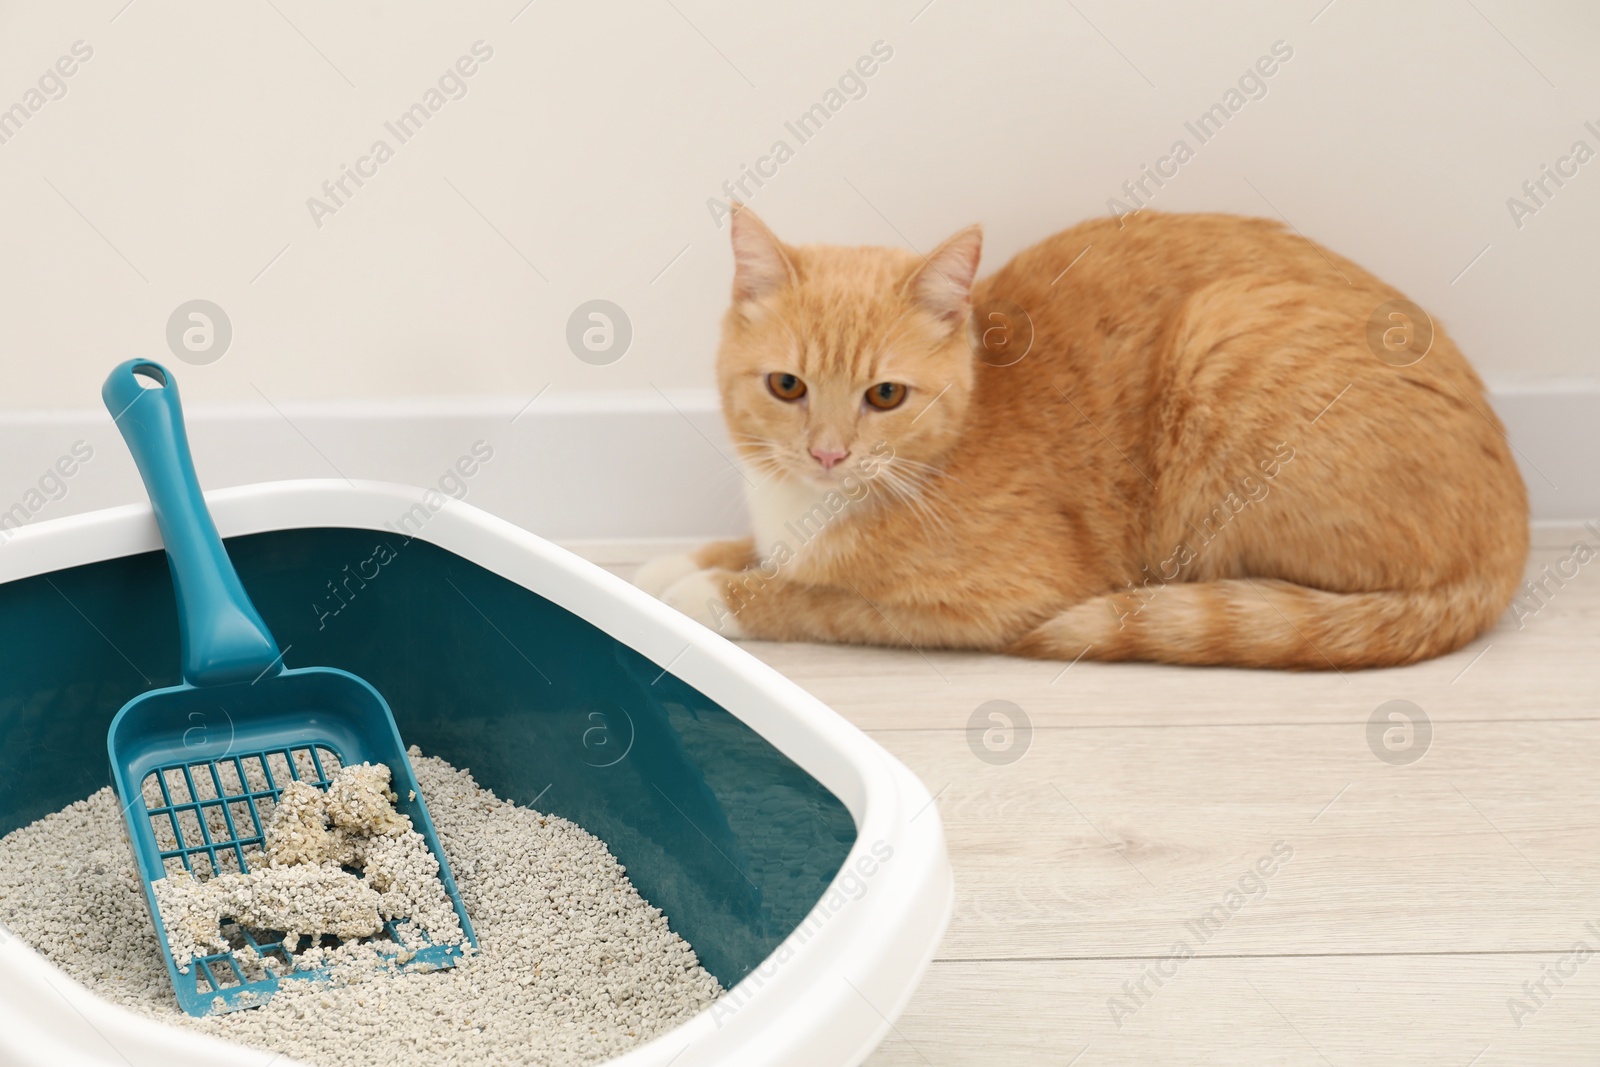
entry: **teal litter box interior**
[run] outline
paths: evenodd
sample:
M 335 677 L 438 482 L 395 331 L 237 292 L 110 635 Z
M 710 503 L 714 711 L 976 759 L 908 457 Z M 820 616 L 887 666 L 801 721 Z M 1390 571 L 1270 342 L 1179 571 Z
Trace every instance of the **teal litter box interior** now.
M 286 653 L 286 663 L 337 666 L 368 680 L 388 699 L 405 742 L 471 771 L 479 783 L 510 800 L 570 819 L 607 843 L 641 893 L 695 949 L 707 970 L 730 988 L 769 955 L 817 903 L 855 840 L 854 820 L 832 793 L 729 712 L 651 661 L 543 597 L 427 542 L 379 531 L 313 528 L 229 538 L 226 546 L 250 595 Z M 110 784 L 102 739 L 113 715 L 134 694 L 179 682 L 178 630 L 170 574 L 162 552 L 150 552 L 0 584 L 0 836 Z M 195 725 L 197 742 L 210 747 L 225 737 L 230 724 L 220 715 Z

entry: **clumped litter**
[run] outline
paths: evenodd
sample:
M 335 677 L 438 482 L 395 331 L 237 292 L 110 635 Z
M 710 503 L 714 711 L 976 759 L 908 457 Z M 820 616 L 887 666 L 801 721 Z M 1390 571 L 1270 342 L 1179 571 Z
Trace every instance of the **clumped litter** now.
M 400 946 L 346 944 L 326 949 L 318 943 L 325 934 L 351 941 L 380 934 L 386 920 L 400 920 L 405 942 L 414 943 L 413 933 L 426 935 L 434 944 L 461 945 L 466 939 L 425 838 L 413 828 L 410 818 L 394 810 L 389 767 L 366 763 L 334 769 L 326 791 L 304 780 L 288 782 L 274 805 L 265 828 L 265 847 L 245 850 L 246 871 L 197 877 L 180 867 L 152 885 L 179 971 L 187 974 L 194 957 L 231 951 L 247 979 L 255 980 L 264 971 L 277 972 L 278 959 L 257 957 L 252 945 L 235 945 L 224 926 L 225 920 L 250 929 L 284 932 L 284 944 L 295 945 L 309 937 L 317 951 L 300 965 L 371 966 L 373 951 L 399 957 Z M 166 820 L 152 819 L 160 846 L 169 850 L 176 838 Z M 227 837 L 219 806 L 208 811 L 213 837 Z M 145 785 L 148 802 L 160 793 L 153 775 Z
M 454 1062 L 530 1067 L 572 1067 L 614 1057 L 687 1020 L 724 992 L 690 947 L 637 892 L 603 842 L 566 820 L 511 803 L 478 786 L 469 772 L 411 749 L 413 767 L 480 944 L 453 969 L 429 973 L 395 972 L 384 965 L 398 946 L 377 939 L 298 953 L 296 961 L 329 968 L 327 979 L 286 981 L 264 1007 L 201 1018 L 190 1017 L 176 1002 L 124 834 L 119 804 L 109 787 L 0 839 L 0 923 L 104 998 L 159 1020 L 326 1067 L 381 1063 L 409 1067 Z M 422 877 L 404 836 L 415 831 L 389 805 L 387 772 L 351 767 L 335 772 L 327 796 L 313 786 L 286 790 L 272 816 L 263 869 L 272 873 L 246 889 L 238 871 L 189 880 L 203 904 L 190 929 L 208 933 L 219 909 L 254 907 L 266 926 L 360 930 L 388 913 L 425 917 L 435 940 L 447 940 L 454 915 L 434 870 Z M 445 901 L 448 921 L 414 894 L 433 891 Z M 214 933 L 193 938 L 194 951 L 219 951 Z M 275 961 L 249 959 L 234 953 L 248 974 Z M 241 894 L 220 904 L 210 894 Z

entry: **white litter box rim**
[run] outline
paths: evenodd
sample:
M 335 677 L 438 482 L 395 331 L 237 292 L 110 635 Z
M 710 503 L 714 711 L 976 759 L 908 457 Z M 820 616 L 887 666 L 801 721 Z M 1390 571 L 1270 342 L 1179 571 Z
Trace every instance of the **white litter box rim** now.
M 205 493 L 217 527 L 227 537 L 278 530 L 333 527 L 396 531 L 400 518 L 420 504 L 428 515 L 416 536 L 541 594 L 667 668 L 738 717 L 839 797 L 854 818 L 858 836 L 839 875 L 800 928 L 727 996 L 683 1025 L 609 1062 L 610 1067 L 809 1067 L 860 1064 L 888 1033 L 934 955 L 953 909 L 953 882 L 939 813 L 924 785 L 887 751 L 804 690 L 739 647 L 580 557 L 493 515 L 436 491 L 383 483 L 317 480 L 263 483 Z M 101 1067 L 132 1062 L 139 1067 L 289 1067 L 290 1060 L 153 1021 L 98 997 L 0 927 L 0 1062 L 26 1067 Z M 0 582 L 159 549 L 162 543 L 149 504 L 136 504 L 31 524 L 0 545 Z

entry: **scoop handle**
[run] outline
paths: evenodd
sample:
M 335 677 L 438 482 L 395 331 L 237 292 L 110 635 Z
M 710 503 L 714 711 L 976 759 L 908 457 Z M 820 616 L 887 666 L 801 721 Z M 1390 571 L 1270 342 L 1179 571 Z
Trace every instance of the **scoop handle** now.
M 147 490 L 164 544 L 176 592 L 185 681 L 194 686 L 219 685 L 257 679 L 267 672 L 281 670 L 279 647 L 242 586 L 203 499 L 189 449 L 176 380 L 167 369 L 152 361 L 135 359 L 116 366 L 103 385 L 102 398 L 128 446 Z M 140 377 L 157 385 L 141 385 Z

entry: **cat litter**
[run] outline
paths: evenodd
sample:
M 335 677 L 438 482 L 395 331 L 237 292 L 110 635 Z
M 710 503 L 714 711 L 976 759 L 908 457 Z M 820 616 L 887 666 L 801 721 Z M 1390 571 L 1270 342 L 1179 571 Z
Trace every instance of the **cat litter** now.
M 516 806 L 477 786 L 470 773 L 411 749 L 414 770 L 479 939 L 479 949 L 451 969 L 428 973 L 394 970 L 412 926 L 445 943 L 461 936 L 424 846 L 420 857 L 386 800 L 386 769 L 364 765 L 330 769 L 329 789 L 287 790 L 270 813 L 262 860 L 247 874 L 229 870 L 168 874 L 162 916 L 192 962 L 208 952 L 228 952 L 244 979 L 311 967 L 319 977 L 284 982 L 263 1007 L 196 1019 L 177 1006 L 124 835 L 119 807 L 109 787 L 0 839 L 0 923 L 102 997 L 159 1020 L 311 1063 L 328 1065 L 475 1063 L 561 1066 L 609 1059 L 691 1018 L 723 993 L 663 914 L 641 898 L 603 842 L 567 820 Z M 311 943 L 288 956 L 246 933 L 252 920 L 262 928 L 305 934 Z M 410 917 L 393 938 L 375 937 L 398 916 Z M 225 928 L 217 920 L 240 910 L 252 917 Z

